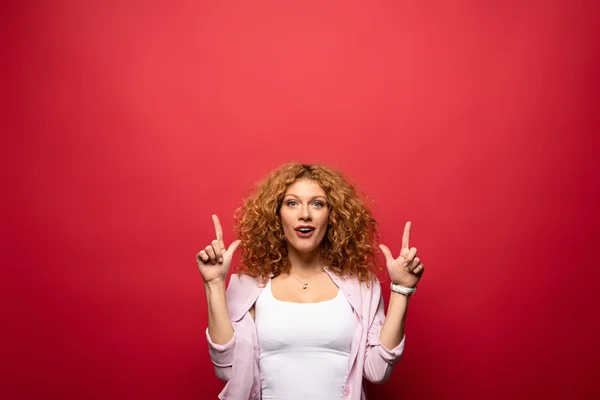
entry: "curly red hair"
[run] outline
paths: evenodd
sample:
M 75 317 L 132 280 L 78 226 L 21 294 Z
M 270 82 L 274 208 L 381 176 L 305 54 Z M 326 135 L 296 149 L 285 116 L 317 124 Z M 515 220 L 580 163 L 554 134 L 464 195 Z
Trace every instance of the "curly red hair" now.
M 330 206 L 329 226 L 321 245 L 321 259 L 328 268 L 338 275 L 355 277 L 361 282 L 369 283 L 373 277 L 372 265 L 374 264 L 377 246 L 377 224 L 370 211 L 359 197 L 354 187 L 344 179 L 340 173 L 322 165 L 315 164 L 311 165 L 293 163 L 284 165 L 273 172 L 257 186 L 256 190 L 236 212 L 235 227 L 241 240 L 241 265 L 235 269 L 237 273 L 257 277 L 264 282 L 272 272 L 275 276 L 290 272 L 291 265 L 287 255 L 287 246 L 283 233 L 279 211 L 287 188 L 299 179 L 310 179 L 318 183 L 326 193 L 327 202 Z

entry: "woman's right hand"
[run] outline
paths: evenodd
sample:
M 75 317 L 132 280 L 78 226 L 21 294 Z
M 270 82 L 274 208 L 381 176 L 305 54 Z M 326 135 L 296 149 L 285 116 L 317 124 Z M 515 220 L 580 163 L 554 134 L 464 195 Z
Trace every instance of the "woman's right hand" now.
M 223 239 L 223 232 L 217 215 L 212 215 L 216 235 L 216 239 L 197 254 L 196 258 L 199 270 L 206 285 L 222 281 L 224 284 L 231 265 L 233 254 L 239 245 L 241 240 L 235 241 L 226 249 Z

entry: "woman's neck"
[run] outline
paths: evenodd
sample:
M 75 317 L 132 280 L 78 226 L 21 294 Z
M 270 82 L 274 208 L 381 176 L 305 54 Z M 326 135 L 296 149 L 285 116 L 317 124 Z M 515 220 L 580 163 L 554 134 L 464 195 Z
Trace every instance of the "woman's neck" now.
M 288 256 L 290 261 L 292 273 L 304 273 L 319 272 L 323 270 L 323 266 L 320 255 L 320 249 L 316 249 L 311 252 L 298 252 L 293 249 L 288 249 Z

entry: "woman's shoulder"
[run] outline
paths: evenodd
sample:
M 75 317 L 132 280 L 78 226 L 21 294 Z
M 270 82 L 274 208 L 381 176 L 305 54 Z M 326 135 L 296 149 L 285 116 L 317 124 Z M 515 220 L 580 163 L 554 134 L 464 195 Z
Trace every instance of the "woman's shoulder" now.
M 232 289 L 237 290 L 242 289 L 250 289 L 256 287 L 260 287 L 261 283 L 259 277 L 253 277 L 244 273 L 233 273 L 230 278 L 229 283 L 228 290 Z
M 331 277 L 334 281 L 342 290 L 351 294 L 354 293 L 360 293 L 361 297 L 378 296 L 381 294 L 381 285 L 376 275 L 372 275 L 369 280 L 365 281 L 361 279 L 357 276 L 351 275 L 340 276 L 333 271 L 328 271 Z
M 260 284 L 259 279 L 245 274 L 238 274 L 236 273 L 231 275 L 226 294 L 227 303 L 230 315 L 233 321 L 239 320 L 249 310 L 264 287 L 265 286 Z
M 355 286 L 363 288 L 366 290 L 371 290 L 379 288 L 380 290 L 381 285 L 379 279 L 373 272 L 372 276 L 367 279 L 362 279 L 355 275 L 346 275 L 340 276 L 334 273 L 338 280 L 339 279 Z

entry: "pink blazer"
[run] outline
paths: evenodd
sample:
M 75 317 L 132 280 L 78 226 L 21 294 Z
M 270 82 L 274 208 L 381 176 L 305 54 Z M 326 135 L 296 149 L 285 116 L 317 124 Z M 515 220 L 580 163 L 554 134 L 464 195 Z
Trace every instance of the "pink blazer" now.
M 212 342 L 207 329 L 206 334 L 209 346 L 209 352 L 217 376 L 227 383 L 218 397 L 223 400 L 261 400 L 261 380 L 259 366 L 259 345 L 256 328 L 252 316 L 248 312 L 264 289 L 255 279 L 246 275 L 233 275 L 227 289 L 227 306 L 234 330 L 234 336 L 227 344 L 221 345 Z M 400 358 L 404 349 L 405 339 L 394 349 L 388 350 L 381 344 L 379 338 L 381 328 L 385 320 L 384 305 L 379 282 L 374 278 L 369 288 L 354 278 L 340 278 L 326 268 L 325 270 L 346 297 L 353 309 L 356 321 L 356 329 L 351 347 L 351 367 L 343 393 L 344 399 L 364 400 L 365 396 L 362 383 L 363 377 L 374 383 L 383 383 L 388 380 L 394 365 Z

